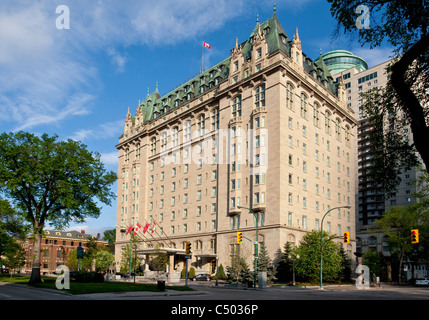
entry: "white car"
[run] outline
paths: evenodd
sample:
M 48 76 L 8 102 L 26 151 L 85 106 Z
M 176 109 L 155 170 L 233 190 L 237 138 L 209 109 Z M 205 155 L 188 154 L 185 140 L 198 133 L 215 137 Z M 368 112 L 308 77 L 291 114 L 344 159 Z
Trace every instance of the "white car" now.
M 416 279 L 416 285 L 423 286 L 429 286 L 429 280 L 427 277 L 423 279 Z

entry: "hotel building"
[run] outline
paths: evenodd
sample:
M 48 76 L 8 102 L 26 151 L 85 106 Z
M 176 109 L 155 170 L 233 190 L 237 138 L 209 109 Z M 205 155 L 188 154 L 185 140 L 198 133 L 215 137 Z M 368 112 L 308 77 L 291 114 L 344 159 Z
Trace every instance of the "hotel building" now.
M 157 89 L 146 97 L 132 114 L 127 112 L 123 132 L 116 147 L 119 152 L 117 217 L 116 266 L 121 258 L 121 249 L 130 242 L 129 226 L 156 224 L 155 233 L 138 231 L 141 240 L 136 251 L 147 271 L 149 256 L 160 248 L 169 255 L 169 276 L 172 281 L 184 267 L 185 245 L 189 241 L 193 247 L 190 263 L 198 272 L 215 273 L 217 265 L 229 266 L 232 255 L 239 250 L 246 256 L 249 267 L 253 269 L 254 244 L 263 242 L 271 258 L 276 261 L 286 242 L 297 245 L 305 234 L 312 230 L 320 230 L 323 217 L 330 210 L 323 221 L 323 230 L 335 235 L 350 257 L 355 250 L 355 187 L 353 169 L 355 162 L 355 150 L 357 121 L 353 110 L 347 106 L 344 83 L 341 78 L 336 83 L 323 62 L 314 62 L 302 52 L 298 29 L 292 39 L 287 36 L 274 10 L 273 17 L 262 23 L 258 22 L 247 40 L 239 45 L 238 40 L 227 58 L 162 97 Z M 342 244 L 344 231 L 351 232 L 351 244 Z M 237 230 L 243 233 L 243 243 L 239 245 L 236 240 Z
M 356 226 L 357 252 L 364 252 L 373 249 L 386 255 L 390 255 L 387 243 L 387 239 L 384 234 L 374 232 L 373 225 L 390 207 L 406 205 L 417 201 L 413 194 L 417 191 L 415 182 L 418 177 L 416 168 L 406 171 L 400 175 L 401 182 L 395 194 L 389 197 L 385 193 L 382 185 L 373 179 L 370 170 L 372 166 L 373 152 L 369 135 L 373 127 L 370 119 L 365 118 L 362 93 L 366 92 L 374 88 L 385 87 L 390 79 L 389 66 L 393 61 L 389 60 L 369 68 L 366 62 L 362 59 L 345 50 L 336 50 L 326 53 L 321 56 L 335 80 L 342 78 L 345 84 L 347 107 L 352 109 L 356 115 L 358 121 L 357 142 L 355 146 L 356 160 L 354 166 L 355 170 L 356 196 Z M 403 134 L 406 139 L 412 140 L 411 129 L 405 128 Z M 386 130 L 390 129 L 386 123 Z

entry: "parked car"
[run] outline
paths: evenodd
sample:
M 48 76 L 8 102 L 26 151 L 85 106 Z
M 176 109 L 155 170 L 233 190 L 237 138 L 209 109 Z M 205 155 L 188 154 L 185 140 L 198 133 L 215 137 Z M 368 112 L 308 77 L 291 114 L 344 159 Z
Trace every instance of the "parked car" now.
M 416 285 L 423 286 L 429 286 L 429 280 L 427 277 L 425 278 L 416 279 Z
M 194 281 L 211 281 L 211 277 L 210 274 L 198 274 L 200 275 L 195 275 L 197 276 L 190 278 Z

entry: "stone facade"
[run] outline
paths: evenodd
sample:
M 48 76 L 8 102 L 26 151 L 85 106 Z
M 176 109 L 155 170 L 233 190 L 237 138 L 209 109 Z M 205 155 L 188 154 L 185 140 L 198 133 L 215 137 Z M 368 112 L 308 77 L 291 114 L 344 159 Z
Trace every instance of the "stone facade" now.
M 262 24 L 258 23 L 247 41 L 241 44 L 236 43 L 228 58 L 163 97 L 156 91 L 139 104 L 134 116 L 127 112 L 123 133 L 117 146 L 119 153 L 117 219 L 116 264 L 120 265 L 121 249 L 129 243 L 128 227 L 156 223 L 155 233 L 138 231 L 140 242 L 137 251 L 146 263 L 150 253 L 160 246 L 170 255 L 170 275 L 184 268 L 185 242 L 192 242 L 192 257 L 189 264 L 199 272 L 215 273 L 216 265 L 229 265 L 231 255 L 239 249 L 247 256 L 249 267 L 253 269 L 254 244 L 258 232 L 258 243 L 264 243 L 272 259 L 277 259 L 286 242 L 298 245 L 303 235 L 310 230 L 320 230 L 322 218 L 328 210 L 342 207 L 331 211 L 324 221 L 323 230 L 338 235 L 338 242 L 342 243 L 343 232 L 351 231 L 352 243 L 343 246 L 351 258 L 355 248 L 355 187 L 353 169 L 355 158 L 356 121 L 353 111 L 346 105 L 343 81 L 335 82 L 323 62 L 315 63 L 302 52 L 298 29 L 292 40 L 287 37 L 274 11 L 274 16 Z M 236 231 L 243 232 L 243 242 L 240 246 L 236 242 Z

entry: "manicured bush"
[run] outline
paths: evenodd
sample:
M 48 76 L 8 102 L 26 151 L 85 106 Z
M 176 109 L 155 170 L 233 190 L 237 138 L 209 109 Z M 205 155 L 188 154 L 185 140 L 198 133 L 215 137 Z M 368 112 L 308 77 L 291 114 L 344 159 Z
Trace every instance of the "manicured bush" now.
M 104 281 L 104 277 L 101 273 L 95 272 L 79 271 L 75 271 L 71 276 L 71 281 L 79 282 L 84 283 L 99 283 Z

